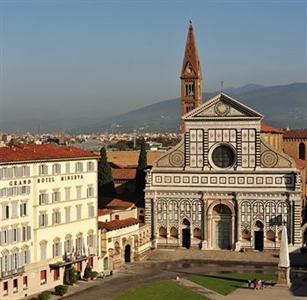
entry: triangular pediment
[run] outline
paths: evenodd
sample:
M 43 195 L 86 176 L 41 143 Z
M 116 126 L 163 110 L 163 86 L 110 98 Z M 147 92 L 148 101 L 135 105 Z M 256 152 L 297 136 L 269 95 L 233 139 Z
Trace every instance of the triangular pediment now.
M 249 107 L 241 103 L 228 95 L 224 93 L 221 93 L 216 96 L 212 98 L 208 101 L 204 103 L 199 107 L 190 112 L 183 116 L 183 119 L 187 120 L 198 119 L 226 119 L 230 118 L 237 119 L 242 119 L 251 118 L 262 119 L 262 115 Z

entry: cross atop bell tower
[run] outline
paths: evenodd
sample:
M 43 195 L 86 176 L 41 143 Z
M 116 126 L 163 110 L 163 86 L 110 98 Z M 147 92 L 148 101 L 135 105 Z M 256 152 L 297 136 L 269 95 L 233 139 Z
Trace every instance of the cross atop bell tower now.
M 191 19 L 190 21 L 186 44 L 185 51 L 180 79 L 181 79 L 181 99 L 182 97 L 181 106 L 181 116 L 196 108 L 200 106 L 202 102 L 202 89 L 201 85 L 202 81 L 202 72 L 197 49 L 195 35 Z M 184 125 L 181 120 L 181 132 L 184 133 Z

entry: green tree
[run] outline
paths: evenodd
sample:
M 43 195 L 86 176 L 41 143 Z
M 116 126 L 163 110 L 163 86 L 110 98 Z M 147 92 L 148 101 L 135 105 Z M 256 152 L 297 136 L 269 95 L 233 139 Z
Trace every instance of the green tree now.
M 116 194 L 115 189 L 113 177 L 111 168 L 107 160 L 107 155 L 105 147 L 102 147 L 100 151 L 100 158 L 98 164 L 98 186 L 99 204 L 103 203 L 102 202 L 102 197 L 108 197 L 113 196 Z M 102 206 L 101 204 L 100 207 Z
M 136 188 L 138 192 L 142 192 L 143 193 L 144 188 L 145 190 L 145 170 L 147 167 L 147 157 L 146 146 L 144 138 L 141 141 L 140 154 L 139 154 L 137 170 L 136 181 Z

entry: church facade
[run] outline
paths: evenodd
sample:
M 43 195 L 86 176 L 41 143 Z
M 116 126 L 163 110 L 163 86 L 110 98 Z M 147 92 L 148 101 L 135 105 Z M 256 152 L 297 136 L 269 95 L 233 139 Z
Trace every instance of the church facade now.
M 198 247 L 202 249 L 228 249 L 239 250 L 243 248 L 249 248 L 258 250 L 278 248 L 280 244 L 282 227 L 287 226 L 289 243 L 294 247 L 301 247 L 301 199 L 300 176 L 293 160 L 283 152 L 274 148 L 261 139 L 260 130 L 262 115 L 224 93 L 219 94 L 201 105 L 201 82 L 202 78 L 192 23 L 190 24 L 181 77 L 182 87 L 182 120 L 181 127 L 183 138 L 179 144 L 157 159 L 152 169 L 148 171 L 145 193 L 145 222 L 150 225 L 153 247 Z

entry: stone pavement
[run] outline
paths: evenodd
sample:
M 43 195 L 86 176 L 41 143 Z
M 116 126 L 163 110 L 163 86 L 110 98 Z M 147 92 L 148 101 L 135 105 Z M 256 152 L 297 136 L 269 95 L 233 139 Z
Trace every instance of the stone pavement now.
M 264 253 L 250 252 L 240 253 L 229 251 L 210 251 L 188 250 L 165 250 L 159 249 L 151 252 L 146 260 L 125 265 L 112 276 L 94 281 L 84 282 L 80 281 L 77 285 L 69 288 L 69 292 L 64 298 L 72 300 L 83 300 L 94 299 L 113 300 L 130 289 L 136 287 L 159 280 L 169 279 L 174 280 L 179 275 L 181 284 L 213 300 L 255 300 L 261 298 L 261 300 L 285 300 L 291 299 L 298 300 L 303 299 L 307 300 L 307 294 L 306 289 L 307 285 L 305 281 L 293 287 L 293 294 L 301 296 L 295 298 L 288 289 L 278 287 L 268 288 L 260 291 L 250 290 L 246 288 L 240 288 L 227 296 L 223 296 L 216 293 L 185 279 L 192 274 L 196 274 L 200 275 L 205 274 L 228 273 L 239 273 L 276 272 L 278 259 L 275 253 Z M 53 295 L 52 299 L 57 299 Z
M 152 251 L 147 260 L 150 261 L 166 261 L 189 260 L 198 260 L 210 262 L 238 262 L 242 264 L 250 264 L 273 265 L 277 265 L 279 260 L 279 252 L 277 251 L 260 252 L 256 251 L 238 252 L 226 250 L 209 250 L 201 251 L 197 249 L 157 249 Z

